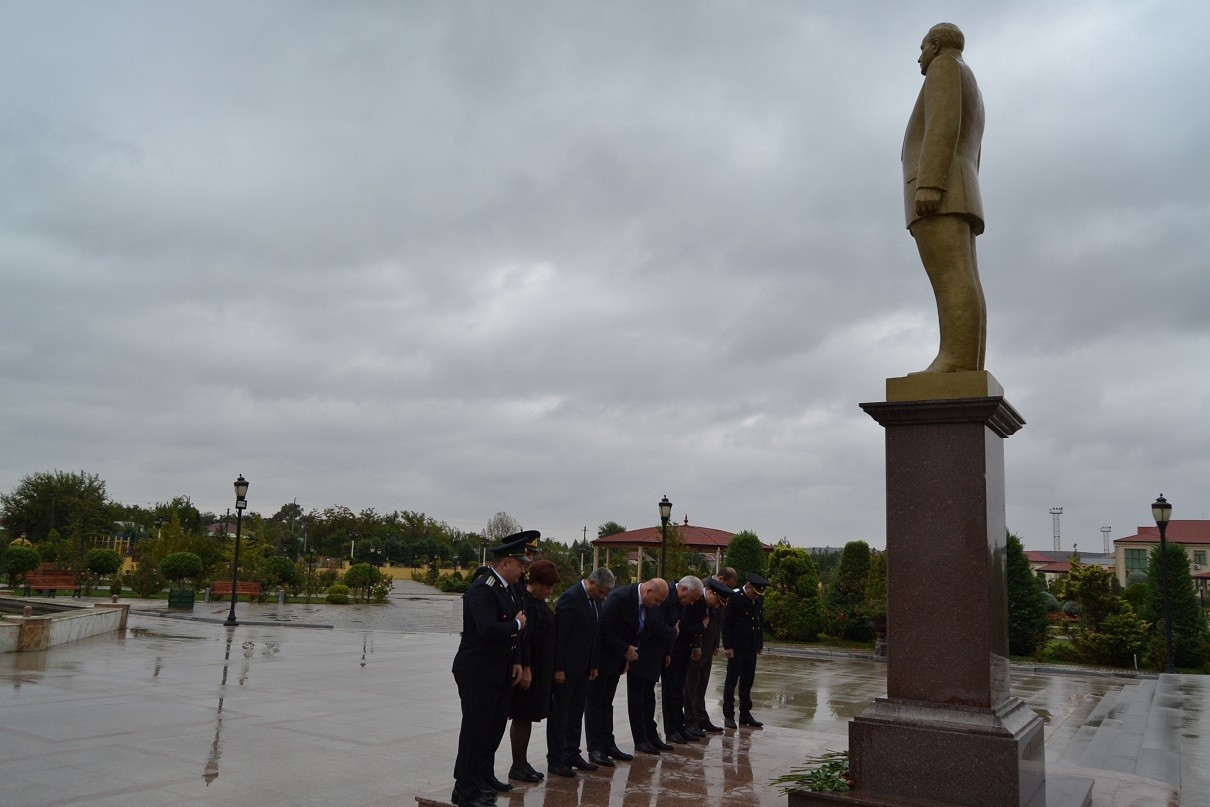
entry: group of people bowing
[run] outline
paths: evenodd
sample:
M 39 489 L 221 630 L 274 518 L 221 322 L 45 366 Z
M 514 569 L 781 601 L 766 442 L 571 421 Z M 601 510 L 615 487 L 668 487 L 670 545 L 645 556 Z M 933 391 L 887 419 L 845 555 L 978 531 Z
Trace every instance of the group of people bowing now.
M 547 601 L 561 581 L 555 564 L 538 558 L 538 530 L 516 533 L 491 550 L 492 564 L 479 570 L 463 599 L 463 631 L 453 665 L 462 711 L 452 802 L 460 807 L 486 807 L 514 786 L 495 777 L 494 759 L 510 716 L 512 757 L 509 780 L 536 783 L 545 777 L 528 762 L 527 751 L 533 723 L 547 720 L 547 772 L 567 778 L 634 759 L 619 747 L 614 734 L 613 702 L 620 680 L 625 676 L 629 725 L 635 752 L 655 755 L 741 725 L 759 728 L 763 724 L 753 716 L 751 693 L 757 658 L 762 652 L 762 597 L 768 581 L 751 572 L 740 589 L 735 569 L 725 568 L 710 578 L 686 576 L 671 585 L 661 577 L 615 588 L 613 572 L 603 566 L 564 590 L 552 611 Z M 726 658 L 722 727 L 712 723 L 704 704 L 714 656 L 721 650 Z M 663 737 L 657 723 L 655 685 L 661 681 Z M 739 713 L 736 721 L 735 696 L 738 688 Z M 588 755 L 581 748 L 581 725 Z

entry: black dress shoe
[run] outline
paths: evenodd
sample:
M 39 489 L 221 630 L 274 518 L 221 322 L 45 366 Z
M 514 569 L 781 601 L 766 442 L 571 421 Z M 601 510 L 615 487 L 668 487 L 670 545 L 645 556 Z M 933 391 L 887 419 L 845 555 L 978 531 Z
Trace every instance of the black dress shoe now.
M 742 725 L 758 728 L 763 727 L 763 723 L 755 719 L 752 715 L 748 714 L 749 715 L 741 715 L 739 723 Z
M 679 732 L 667 736 L 668 742 L 678 744 L 686 744 L 690 741 Z
M 485 779 L 485 781 L 488 787 L 495 791 L 502 792 L 507 792 L 513 789 L 512 785 L 499 780 L 492 774 Z
M 608 755 L 597 752 L 590 752 L 589 759 L 598 766 L 611 767 L 615 767 L 615 763 Z
M 476 798 L 461 798 L 456 790 L 451 794 L 450 801 L 459 807 L 488 807 L 495 802 L 487 799 L 481 795 Z
M 599 765 L 586 761 L 583 757 L 578 755 L 570 760 L 570 765 L 577 769 L 587 771 L 599 770 Z
M 723 727 L 718 726 L 712 723 L 708 723 L 700 727 L 706 732 L 718 733 L 724 731 Z
M 508 772 L 508 779 L 528 783 L 535 783 L 541 781 L 542 777 L 536 773 L 532 773 L 524 767 L 513 766 Z
M 615 745 L 606 752 L 609 757 L 615 760 L 622 761 L 630 761 L 634 758 L 633 755 L 622 751 Z
M 662 751 L 669 751 L 674 750 L 674 746 L 670 744 L 663 742 L 658 739 L 654 739 L 651 743 L 654 747 Z
M 660 749 L 649 743 L 639 743 L 635 746 L 637 751 L 648 754 L 660 755 Z
M 550 773 L 558 776 L 571 778 L 576 776 L 576 772 L 569 766 L 564 764 L 562 765 L 548 765 L 548 770 Z
M 724 726 L 729 729 L 737 729 L 738 726 L 734 719 L 730 717 L 724 717 Z
M 706 736 L 706 732 L 696 727 L 687 727 L 682 730 L 682 734 L 691 740 L 700 740 Z
M 532 775 L 537 776 L 539 781 L 545 778 L 544 774 L 536 770 L 531 764 L 527 762 L 525 766 L 526 771 Z

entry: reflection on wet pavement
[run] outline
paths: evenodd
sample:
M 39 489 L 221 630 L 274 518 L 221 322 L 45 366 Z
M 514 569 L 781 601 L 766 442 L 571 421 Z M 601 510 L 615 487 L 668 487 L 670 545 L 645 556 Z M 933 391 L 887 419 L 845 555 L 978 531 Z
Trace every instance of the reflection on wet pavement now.
M 91 807 L 137 807 L 168 804 L 205 805 L 412 807 L 417 793 L 448 799 L 460 713 L 450 671 L 459 626 L 450 622 L 458 597 L 414 594 L 398 583 L 389 606 L 238 604 L 239 627 L 162 617 L 134 608 L 126 637 L 96 637 L 45 651 L 0 656 L 0 722 L 6 727 L 0 757 L 5 806 L 87 804 Z M 754 689 L 754 711 L 766 729 L 731 731 L 657 757 L 641 756 L 630 764 L 518 788 L 498 799 L 500 807 L 619 805 L 626 807 L 773 807 L 787 802 L 768 782 L 810 756 L 847 747 L 849 720 L 885 691 L 886 665 L 852 657 L 818 658 L 769 652 L 760 658 Z M 1123 679 L 1058 675 L 1022 670 L 1013 672 L 1012 688 L 1045 718 L 1048 765 L 1077 732 L 1105 693 L 1120 690 Z M 1192 785 L 1210 766 L 1201 738 L 1210 736 L 1207 715 L 1201 707 L 1184 712 L 1181 728 L 1192 748 L 1188 771 L 1181 770 L 1189 804 L 1198 804 Z M 1144 779 L 1106 777 L 1110 805 L 1159 803 L 1136 800 L 1156 791 Z M 720 722 L 721 658 L 706 698 L 711 717 Z M 1180 685 L 1186 702 L 1210 697 L 1202 679 L 1189 676 Z M 539 728 L 531 741 L 530 758 L 537 762 L 545 756 L 545 732 Z M 228 605 L 198 605 L 198 616 L 225 616 Z M 507 772 L 507 740 L 497 757 L 497 775 Z M 624 691 L 614 706 L 621 722 L 626 712 Z M 331 624 L 336 630 L 309 630 L 297 624 Z

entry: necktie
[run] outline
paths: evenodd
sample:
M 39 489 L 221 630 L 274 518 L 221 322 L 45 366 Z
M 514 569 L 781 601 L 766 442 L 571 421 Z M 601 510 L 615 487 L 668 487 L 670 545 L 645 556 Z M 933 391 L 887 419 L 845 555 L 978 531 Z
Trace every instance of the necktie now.
M 646 615 L 646 609 L 640 605 L 639 616 L 639 626 L 638 630 L 637 635 L 641 635 L 645 627 Z

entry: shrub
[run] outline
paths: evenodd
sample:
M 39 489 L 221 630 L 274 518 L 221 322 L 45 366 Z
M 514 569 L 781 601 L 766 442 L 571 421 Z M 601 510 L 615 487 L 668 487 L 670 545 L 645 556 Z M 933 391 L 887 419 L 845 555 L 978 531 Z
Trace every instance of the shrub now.
M 139 564 L 138 568 L 130 575 L 129 583 L 131 588 L 139 597 L 146 598 L 158 593 L 163 589 L 165 581 L 163 577 L 152 563 L 148 561 Z
M 11 584 L 15 584 L 16 578 L 24 578 L 26 573 L 37 568 L 41 561 L 39 554 L 33 548 L 22 546 L 9 546 L 6 556 L 7 570 Z
M 824 615 L 822 606 L 818 597 L 801 597 L 795 593 L 770 590 L 765 595 L 764 613 L 766 627 L 775 639 L 807 642 L 816 641 L 824 626 Z
M 393 587 L 393 580 L 389 577 L 383 577 L 380 581 L 373 584 L 370 589 L 370 601 L 376 604 L 382 604 L 386 602 L 389 593 Z
M 1076 648 L 1072 641 L 1061 639 L 1053 639 L 1041 647 L 1037 654 L 1038 660 L 1055 663 L 1081 663 L 1084 659 L 1082 653 Z
M 112 575 L 120 569 L 122 564 L 122 559 L 119 553 L 110 549 L 91 549 L 85 555 L 84 561 L 86 567 L 90 572 L 98 577 Z
M 1061 608 L 1060 604 L 1056 597 L 1048 591 L 1042 591 L 1043 597 L 1046 604 L 1046 610 L 1048 614 L 1059 612 Z
M 327 589 L 326 598 L 326 602 L 333 604 L 349 604 L 349 587 L 343 584 L 337 583 L 332 585 Z
M 463 593 L 468 589 L 471 581 L 469 574 L 465 577 L 457 571 L 452 574 L 441 578 L 438 582 L 438 587 L 441 591 L 449 593 Z
M 1072 601 L 1063 602 L 1062 612 L 1069 617 L 1074 618 L 1079 618 L 1079 612 L 1077 604 Z
M 161 574 L 172 583 L 176 584 L 184 580 L 195 581 L 202 573 L 203 567 L 201 559 L 197 554 L 190 552 L 176 552 L 167 556 L 160 562 L 159 569 Z
M 381 571 L 368 563 L 360 563 L 352 566 L 345 572 L 343 583 L 353 592 L 360 592 L 360 598 L 368 601 L 371 587 L 381 581 L 382 577 Z
M 1138 617 L 1130 606 L 1123 604 L 1117 613 L 1110 614 L 1103 619 L 1099 631 L 1087 630 L 1077 631 L 1073 637 L 1072 642 L 1076 649 L 1092 663 L 1122 667 L 1131 667 L 1138 656 L 1146 656 L 1150 640 L 1150 625 Z

